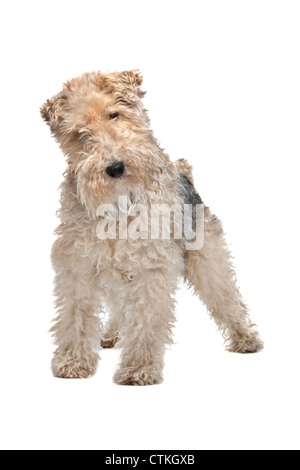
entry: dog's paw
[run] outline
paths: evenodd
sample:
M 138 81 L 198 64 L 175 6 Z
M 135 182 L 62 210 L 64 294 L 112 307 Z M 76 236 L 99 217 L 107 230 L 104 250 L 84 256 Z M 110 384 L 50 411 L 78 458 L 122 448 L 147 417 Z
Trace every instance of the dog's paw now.
M 131 368 L 121 368 L 114 376 L 114 383 L 121 385 L 144 386 L 158 384 L 162 383 L 163 379 L 162 374 L 155 371 L 144 369 L 135 370 Z
M 108 339 L 106 338 L 101 341 L 101 344 L 102 348 L 106 349 L 107 348 L 113 348 L 115 346 L 119 339 L 120 338 L 116 337 L 112 339 Z
M 54 376 L 59 378 L 72 379 L 77 379 L 89 378 L 96 374 L 98 359 L 98 355 L 92 352 L 88 358 L 75 359 L 70 353 L 66 354 L 62 355 L 57 354 L 52 361 L 52 371 Z
M 264 348 L 264 344 L 259 335 L 257 331 L 251 331 L 244 335 L 240 335 L 236 334 L 233 338 L 231 338 L 230 342 L 227 348 L 228 351 L 233 352 L 244 354 L 255 353 L 260 351 Z

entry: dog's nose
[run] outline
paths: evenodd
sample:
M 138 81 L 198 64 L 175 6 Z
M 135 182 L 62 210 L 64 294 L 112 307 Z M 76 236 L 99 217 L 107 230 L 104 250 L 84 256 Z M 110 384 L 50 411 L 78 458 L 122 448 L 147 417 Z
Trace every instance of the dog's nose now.
M 124 173 L 125 167 L 123 162 L 119 161 L 111 165 L 106 168 L 106 172 L 109 176 L 113 178 L 117 178 L 121 177 Z

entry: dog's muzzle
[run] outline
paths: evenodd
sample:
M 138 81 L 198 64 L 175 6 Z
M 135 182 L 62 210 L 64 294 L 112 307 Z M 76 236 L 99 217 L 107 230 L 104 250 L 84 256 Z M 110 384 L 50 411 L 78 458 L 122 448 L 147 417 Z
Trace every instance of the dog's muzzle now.
M 124 174 L 125 168 L 124 163 L 120 161 L 119 161 L 117 162 L 116 162 L 106 168 L 106 172 L 110 177 L 115 178 L 119 178 Z

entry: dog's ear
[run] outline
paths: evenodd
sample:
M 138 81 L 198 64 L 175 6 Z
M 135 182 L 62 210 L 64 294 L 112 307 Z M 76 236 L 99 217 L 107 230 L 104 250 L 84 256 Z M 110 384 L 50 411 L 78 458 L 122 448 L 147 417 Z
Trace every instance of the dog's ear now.
M 143 77 L 139 70 L 135 69 L 134 70 L 126 71 L 119 73 L 119 77 L 121 81 L 122 82 L 123 82 L 125 86 L 129 86 L 136 95 L 140 98 L 144 97 L 146 93 L 146 92 L 142 91 L 141 88 L 140 88 L 143 82 Z
M 61 114 L 62 109 L 66 101 L 66 97 L 64 93 L 65 92 L 61 92 L 56 95 L 50 99 L 48 99 L 40 109 L 41 115 L 45 122 L 49 124 L 50 128 L 54 129 L 58 126 L 62 119 Z

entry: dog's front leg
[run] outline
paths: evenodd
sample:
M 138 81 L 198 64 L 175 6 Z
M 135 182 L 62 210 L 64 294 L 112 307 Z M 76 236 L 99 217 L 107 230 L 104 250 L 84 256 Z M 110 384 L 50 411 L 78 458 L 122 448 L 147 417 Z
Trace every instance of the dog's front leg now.
M 123 302 L 124 314 L 124 320 L 122 324 L 120 345 L 122 352 L 120 367 L 113 378 L 116 383 L 126 385 L 149 385 L 161 383 L 163 379 L 162 370 L 163 370 L 165 346 L 172 343 L 172 328 L 174 321 L 174 297 L 175 283 L 164 270 L 146 270 L 139 275 L 127 286 L 126 295 Z
M 99 357 L 98 353 L 100 338 L 100 322 L 97 316 L 99 297 L 99 293 L 97 289 L 97 280 L 89 266 L 88 260 L 75 255 L 71 257 L 66 257 L 61 243 L 57 242 L 54 246 L 52 254 L 53 265 L 56 270 L 55 289 L 57 312 L 57 317 L 51 331 L 53 331 L 57 347 L 52 363 L 52 369 L 54 376 L 62 378 L 86 378 L 95 374 Z

